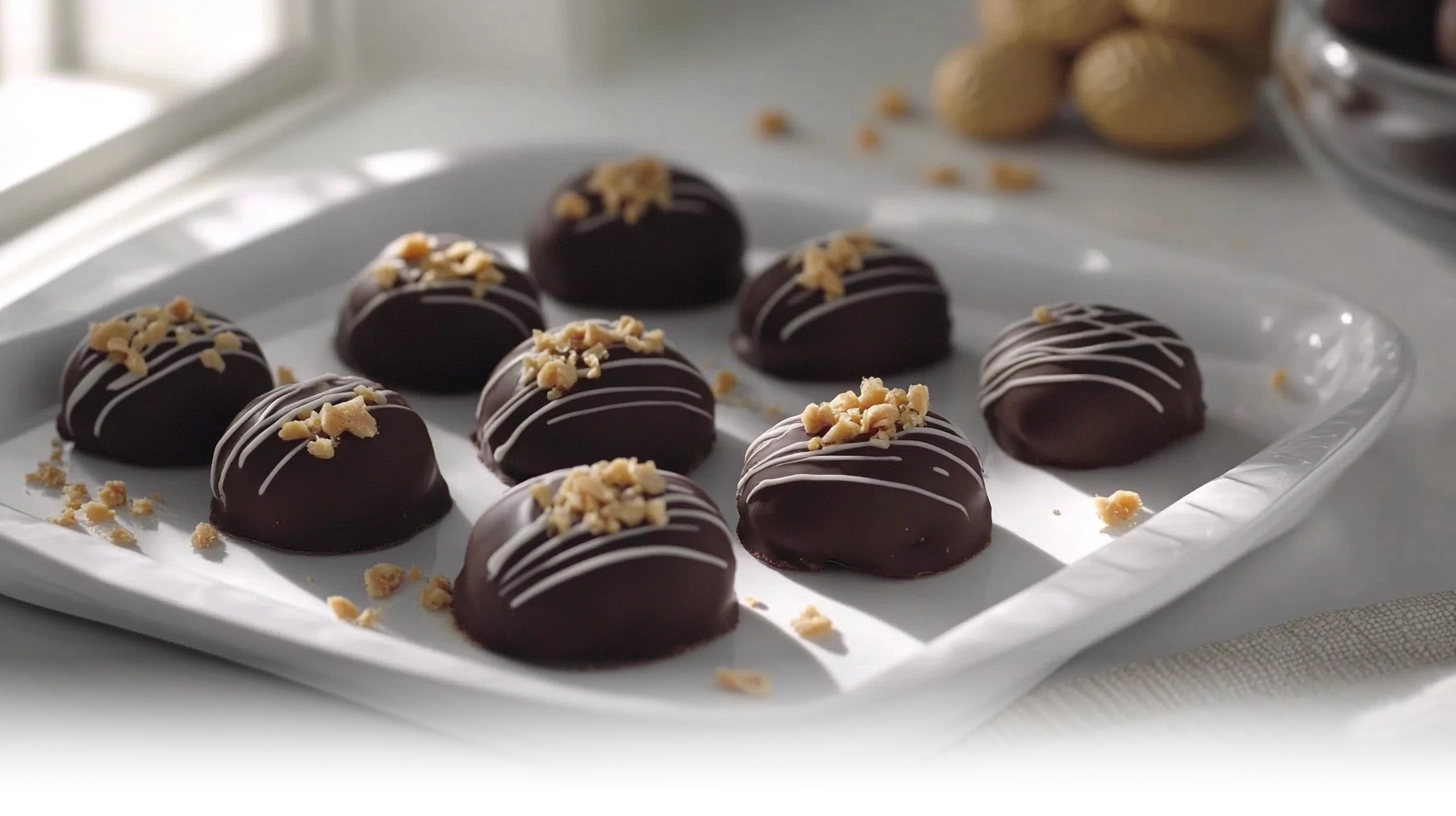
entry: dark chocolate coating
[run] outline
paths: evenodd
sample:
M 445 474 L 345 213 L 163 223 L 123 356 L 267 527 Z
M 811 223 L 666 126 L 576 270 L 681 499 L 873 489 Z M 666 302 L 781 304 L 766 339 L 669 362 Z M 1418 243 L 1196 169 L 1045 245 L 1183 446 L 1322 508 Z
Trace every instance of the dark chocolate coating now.
M 1456 69 L 1456 0 L 1443 0 L 1439 9 L 1436 24 L 1436 47 L 1442 62 L 1447 68 Z
M 604 214 L 601 198 L 585 189 L 591 171 L 583 172 L 554 191 L 527 237 L 529 268 L 544 292 L 566 303 L 614 309 L 683 309 L 718 303 L 734 296 L 742 282 L 746 235 L 740 214 L 726 194 L 698 174 L 671 167 L 674 209 L 666 211 L 652 205 L 634 224 Z M 590 201 L 590 215 L 580 220 L 558 218 L 553 210 L 556 197 L 566 190 L 574 190 Z
M 841 300 L 829 301 L 822 290 L 805 288 L 794 281 L 801 268 L 790 264 L 792 253 L 785 253 L 745 286 L 738 299 L 738 327 L 733 339 L 734 350 L 747 364 L 772 375 L 796 381 L 856 380 L 868 376 L 889 376 L 939 361 L 949 355 L 951 326 L 949 299 L 934 268 L 920 256 L 890 242 L 876 240 L 880 251 L 863 255 L 863 268 L 844 274 L 845 294 Z
M 995 442 L 1015 459 L 1035 465 L 1088 469 L 1128 464 L 1143 459 L 1179 439 L 1203 430 L 1205 417 L 1201 375 L 1194 354 L 1173 330 L 1147 316 L 1110 306 L 1062 304 L 1050 308 L 1054 319 L 1044 324 L 1031 317 L 1008 326 L 982 361 L 981 408 Z
M 1434 64 L 1437 60 L 1434 31 L 1437 12 L 1441 0 L 1326 0 L 1323 6 L 1323 16 L 1330 25 L 1357 42 L 1406 60 L 1424 64 Z
M 453 613 L 458 626 L 485 649 L 517 659 L 546 665 L 582 667 L 616 665 L 666 657 L 731 631 L 738 622 L 738 606 L 733 589 L 735 562 L 731 536 L 715 505 L 702 490 L 680 475 L 662 473 L 667 483 L 668 525 L 629 527 L 616 534 L 596 535 L 579 527 L 560 538 L 552 538 L 528 489 L 538 480 L 512 488 L 480 517 L 470 536 L 463 568 L 454 584 Z M 541 477 L 554 487 L 566 477 L 564 471 Z
M 316 554 L 363 552 L 399 543 L 441 519 L 454 503 L 439 470 L 425 423 L 402 396 L 361 378 L 326 375 L 273 389 L 250 403 L 218 444 L 210 474 L 212 493 L 211 523 L 226 533 L 285 551 Z M 324 400 L 336 404 L 352 399 L 356 385 L 372 386 L 385 401 L 368 407 L 377 424 L 377 435 L 366 438 L 343 434 L 331 459 L 317 458 L 301 448 L 306 442 L 279 439 L 281 426 L 301 411 L 319 408 Z
M 661 469 L 688 474 L 710 454 L 716 438 L 714 419 L 715 401 L 711 388 L 694 365 L 670 346 L 660 354 L 637 353 L 621 345 L 611 345 L 599 379 L 588 379 L 583 371 L 573 387 L 557 400 L 548 400 L 548 392 L 533 383 L 520 384 L 521 355 L 532 347 L 527 341 L 509 355 L 483 391 L 477 410 L 476 440 L 482 461 L 508 484 L 564 468 L 622 457 L 654 461 Z
M 359 274 L 339 316 L 334 347 L 342 362 L 387 387 L 431 393 L 471 393 L 481 388 L 507 352 L 544 326 L 536 284 L 526 275 L 508 264 L 499 251 L 482 244 L 481 248 L 495 256 L 494 266 L 506 280 L 488 287 L 481 298 L 473 297 L 470 282 L 453 282 L 422 288 L 418 281 L 422 271 L 418 264 L 404 264 L 397 284 L 386 292 L 380 289 L 371 265 Z M 463 238 L 453 234 L 437 234 L 438 245 L 443 248 Z
M 148 365 L 148 376 L 137 380 L 122 364 L 109 362 L 105 353 L 92 350 L 84 337 L 67 360 L 61 379 L 62 408 L 56 424 L 60 438 L 75 443 L 75 449 L 116 461 L 143 466 L 202 466 L 211 461 L 213 448 L 238 411 L 252 399 L 273 387 L 273 375 L 260 347 L 251 336 L 218 314 L 199 309 L 209 320 L 213 333 L 230 330 L 243 341 L 240 351 L 219 351 L 225 365 L 221 372 L 203 366 L 198 355 L 213 346 L 211 336 L 203 336 L 199 326 L 189 326 L 198 336 L 180 351 L 172 333 L 143 355 Z M 117 317 L 124 320 L 136 315 L 132 312 Z
M 748 449 L 737 492 L 738 536 L 745 549 L 763 562 L 782 569 L 817 570 L 832 565 L 892 578 L 911 578 L 948 571 L 968 560 L 989 545 L 992 528 L 991 508 L 983 484 L 981 462 L 973 446 L 956 427 L 932 411 L 926 427 L 903 429 L 882 449 L 863 438 L 808 451 L 809 435 L 798 418 L 786 419 L 768 430 Z

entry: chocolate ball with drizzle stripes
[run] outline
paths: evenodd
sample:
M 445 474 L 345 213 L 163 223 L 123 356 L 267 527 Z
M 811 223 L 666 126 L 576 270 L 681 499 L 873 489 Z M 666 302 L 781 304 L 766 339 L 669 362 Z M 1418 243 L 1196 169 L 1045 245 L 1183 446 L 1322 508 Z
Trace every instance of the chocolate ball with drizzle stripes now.
M 1202 431 L 1206 419 L 1201 376 L 1193 351 L 1171 328 L 1145 315 L 1112 306 L 1065 303 L 1037 308 L 1032 315 L 1007 327 L 982 358 L 979 405 L 996 444 L 1016 459 L 1035 465 L 1085 469 L 1122 465 L 1141 460 L 1183 437 Z
M 478 390 L 509 351 L 544 325 L 536 284 L 528 276 L 504 262 L 499 252 L 458 235 L 413 233 L 395 240 L 358 276 L 340 314 L 335 337 L 335 351 L 346 364 L 388 387 L 432 393 L 464 393 Z
M 567 467 L 620 457 L 649 459 L 674 472 L 688 473 L 709 456 L 716 438 L 714 393 L 698 369 L 666 342 L 661 329 L 648 331 L 637 319 L 625 315 L 615 322 L 592 320 L 571 323 L 551 332 L 538 332 L 503 361 L 482 392 L 477 408 L 475 440 L 485 464 L 508 484 Z
M 929 392 L 924 386 L 890 390 L 877 378 L 866 378 L 858 394 L 848 390 L 830 402 L 809 405 L 801 416 L 789 418 L 768 429 L 748 449 L 736 492 L 739 537 L 745 549 L 764 562 L 783 569 L 814 570 L 837 566 L 886 577 L 910 578 L 943 572 L 962 564 L 988 546 L 993 525 L 979 454 L 958 427 L 929 409 Z
M 399 543 L 440 520 L 454 503 L 438 467 L 433 445 L 424 421 L 400 394 L 358 377 L 327 374 L 279 387 L 260 396 L 238 414 L 215 447 L 210 476 L 212 496 L 211 522 L 223 532 L 284 551 L 318 554 L 363 552 Z
M 566 182 L 557 190 L 527 235 L 529 267 L 544 292 L 566 303 L 615 309 L 683 309 L 718 303 L 734 296 L 742 282 L 746 232 L 736 205 L 718 187 L 696 173 L 645 157 L 620 163 L 602 163 Z
M 797 381 L 850 380 L 874 374 L 891 375 L 939 361 L 949 354 L 951 325 L 949 298 L 934 268 L 918 254 L 859 229 L 820 237 L 777 259 L 743 289 L 738 300 L 738 327 L 732 342 L 736 353 L 750 365 L 769 374 Z
M 461 630 L 488 650 L 528 662 L 573 667 L 607 666 L 666 657 L 722 635 L 737 626 L 738 606 L 733 590 L 734 572 L 733 538 L 715 503 L 699 488 L 682 475 L 658 471 L 652 462 L 617 459 L 543 475 L 512 488 L 480 517 L 469 538 L 463 568 L 454 585 L 453 614 Z
M 117 461 L 144 466 L 199 466 L 209 462 L 213 448 L 236 413 L 253 398 L 274 386 L 269 365 L 255 339 L 222 315 L 195 307 L 189 300 L 178 296 L 165 306 L 147 306 L 93 325 L 68 358 L 61 379 L 61 410 L 56 423 L 60 438 L 74 442 L 78 450 Z

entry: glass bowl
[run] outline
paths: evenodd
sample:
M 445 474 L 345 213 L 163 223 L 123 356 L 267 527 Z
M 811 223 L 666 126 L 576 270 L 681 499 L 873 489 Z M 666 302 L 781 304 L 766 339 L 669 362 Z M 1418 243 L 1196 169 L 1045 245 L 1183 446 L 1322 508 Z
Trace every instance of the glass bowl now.
M 1320 174 L 1340 187 L 1382 219 L 1452 254 L 1456 254 L 1456 72 L 1403 61 L 1365 47 L 1324 24 L 1320 0 L 1293 0 L 1285 3 L 1276 37 L 1275 72 L 1277 83 L 1270 89 L 1273 106 L 1284 128 L 1305 160 Z

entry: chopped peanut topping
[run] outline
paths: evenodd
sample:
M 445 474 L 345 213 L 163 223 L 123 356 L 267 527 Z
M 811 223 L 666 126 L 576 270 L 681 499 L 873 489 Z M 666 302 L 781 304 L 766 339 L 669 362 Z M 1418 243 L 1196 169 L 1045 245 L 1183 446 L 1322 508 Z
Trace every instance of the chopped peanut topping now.
M 382 261 L 373 268 L 373 272 L 377 285 L 382 289 L 390 289 L 396 284 L 399 278 L 400 268 L 396 261 Z
M 166 314 L 175 322 L 184 322 L 194 319 L 195 308 L 190 300 L 181 296 L 176 296 L 168 305 L 165 310 Z
M 220 353 L 215 348 L 209 348 L 200 353 L 200 362 L 205 367 L 220 372 L 224 371 L 226 365 Z
M 133 517 L 141 517 L 153 515 L 155 511 L 155 506 L 152 499 L 145 497 L 139 497 L 134 499 L 130 502 L 129 511 Z
M 716 683 L 719 688 L 756 697 L 765 697 L 771 695 L 771 684 L 767 676 L 763 673 L 754 671 L 719 668 L 716 673 Z
M 1094 508 L 1100 520 L 1108 526 L 1118 526 L 1131 520 L 1144 508 L 1140 495 L 1132 491 L 1120 490 L 1115 492 L 1110 497 L 1094 496 Z
M 63 488 L 62 492 L 63 498 L 63 507 L 74 510 L 79 509 L 89 498 L 87 487 L 84 483 L 67 483 Z
M 65 508 L 59 515 L 51 517 L 48 520 L 52 523 L 65 527 L 75 526 L 78 522 L 76 515 L 76 510 L 72 508 Z
M 587 217 L 590 213 L 590 202 L 586 197 L 575 191 L 570 190 L 560 193 L 553 205 L 553 212 L 557 218 L 565 220 L 577 220 Z
M 376 392 L 373 388 L 361 384 L 354 387 L 354 393 L 363 399 L 365 403 L 374 404 L 384 403 L 387 400 Z
M 908 96 L 898 88 L 891 87 L 881 89 L 875 100 L 875 108 L 878 113 L 886 118 L 893 119 L 904 118 L 910 114 L 913 106 Z
M 53 488 L 58 488 L 66 485 L 66 472 L 51 462 L 39 462 L 36 470 L 25 475 L 26 482 L 38 484 L 44 487 Z
M 666 501 L 657 497 L 666 491 L 666 483 L 653 462 L 640 462 L 636 459 L 618 458 L 572 469 L 554 492 L 539 483 L 531 488 L 531 495 L 549 518 L 549 527 L 559 536 L 579 524 L 592 533 L 615 533 L 625 527 L 633 527 L 648 523 L 659 527 L 667 523 Z
M 868 153 L 879 151 L 882 145 L 882 140 L 878 131 L 868 126 L 862 126 L 855 131 L 854 143 L 857 150 Z
M 863 254 L 875 251 L 878 247 L 866 230 L 854 230 L 835 234 L 826 241 L 811 242 L 789 259 L 790 269 L 799 265 L 800 271 L 795 278 L 796 283 L 805 288 L 822 290 L 826 300 L 835 300 L 844 295 L 843 274 L 863 268 Z
M 409 569 L 407 579 L 411 582 L 418 582 L 421 578 L 421 572 L 417 565 L 412 565 Z
M 346 432 L 361 438 L 368 438 L 377 435 L 377 424 L 373 416 L 368 410 L 363 397 L 359 396 L 337 405 L 326 403 L 320 411 L 320 426 L 323 433 L 332 438 L 337 438 Z
M 136 537 L 132 532 L 118 525 L 107 529 L 103 535 L 112 543 L 118 546 L 128 546 L 136 543 Z
M 989 185 L 995 190 L 1011 192 L 1029 190 L 1039 186 L 1040 177 L 1035 167 L 1005 160 L 995 160 L 989 165 L 988 174 Z
M 622 345 L 634 352 L 646 354 L 661 354 L 665 347 L 665 336 L 661 329 L 646 331 L 641 321 L 629 316 L 621 316 L 615 324 L 586 321 L 572 322 L 553 332 L 533 331 L 534 353 L 527 355 L 523 361 L 520 384 L 524 385 L 534 382 L 537 387 L 547 390 L 549 399 L 557 399 L 572 388 L 580 376 L 595 380 L 601 376 L 601 364 L 608 359 L 610 346 Z
M 419 233 L 412 233 L 397 239 L 386 248 L 371 270 L 375 280 L 381 289 L 390 289 L 403 282 L 418 282 L 427 286 L 464 282 L 472 282 L 472 290 L 476 297 L 482 297 L 489 286 L 504 282 L 504 275 L 495 265 L 495 257 L 473 241 L 459 240 L 442 249 L 436 236 Z
M 755 129 L 759 136 L 765 138 L 773 138 L 785 135 L 789 132 L 790 126 L 787 114 L 780 109 L 770 108 L 760 112 L 755 121 Z
M 1050 309 L 1046 306 L 1037 306 L 1033 311 L 1033 318 L 1039 324 L 1048 324 L 1054 320 L 1054 316 Z
M 124 481 L 107 481 L 98 492 L 97 499 L 107 506 L 114 508 L 127 503 L 127 496 L 126 485 Z
M 950 165 L 942 164 L 937 164 L 928 169 L 925 174 L 925 181 L 933 187 L 955 187 L 961 185 L 962 179 L 960 171 Z
M 422 232 L 413 232 L 400 237 L 390 244 L 383 253 L 384 256 L 397 258 L 408 263 L 416 262 L 428 256 L 436 247 L 438 243 L 434 237 Z
M 336 618 L 341 620 L 353 622 L 359 617 L 359 609 L 348 599 L 342 596 L 331 596 L 325 600 L 327 605 Z
M 98 501 L 90 501 L 81 506 L 80 511 L 86 521 L 95 524 L 113 521 L 116 515 L 112 508 Z
M 325 437 L 319 437 L 308 442 L 306 446 L 307 452 L 311 455 L 321 459 L 332 459 L 335 453 L 335 445 L 332 439 Z
M 831 620 L 824 616 L 812 605 L 808 605 L 798 617 L 793 620 L 791 624 L 796 632 L 802 637 L 810 639 L 826 636 L 833 630 L 833 625 Z
M 278 433 L 279 438 L 285 441 L 294 441 L 308 439 L 314 435 L 314 431 L 306 424 L 302 421 L 296 420 L 292 420 L 285 423 Z
M 453 585 L 450 579 L 442 575 L 435 574 L 431 576 L 427 583 L 430 586 L 448 592 L 453 592 Z
M 243 343 L 240 337 L 232 331 L 223 331 L 214 336 L 214 348 L 220 351 L 238 351 L 243 347 Z
M 297 380 L 296 376 L 291 367 L 280 365 L 277 370 L 277 380 L 279 385 L 295 384 Z
M 716 374 L 712 383 L 711 390 L 715 397 L 720 399 L 730 393 L 737 386 L 737 377 L 733 372 L 726 370 L 721 370 Z
M 364 583 L 369 597 L 377 599 L 386 598 L 395 592 L 404 583 L 405 573 L 403 568 L 393 564 L 385 563 L 379 563 L 366 570 L 364 574 Z
M 440 611 L 449 607 L 453 599 L 451 592 L 433 584 L 427 584 L 422 589 L 420 597 L 421 606 L 432 611 Z
M 654 157 L 643 157 L 621 163 L 604 162 L 594 168 L 586 183 L 586 190 L 601 197 L 604 211 L 620 218 L 627 224 L 634 224 L 654 205 L 665 211 L 672 206 L 672 178 L 669 168 Z
M 202 550 L 215 544 L 221 539 L 215 525 L 205 522 L 197 524 L 190 538 L 190 543 L 194 550 Z
M 184 326 L 175 327 L 174 334 L 175 341 L 178 346 L 185 346 L 191 343 L 195 339 L 193 333 Z
M 929 409 L 928 387 L 913 384 L 908 391 L 887 389 L 879 378 L 867 378 L 862 381 L 859 395 L 849 391 L 841 393 L 832 402 L 807 405 L 800 417 L 803 428 L 811 435 L 808 450 L 817 450 L 827 445 L 849 442 L 868 435 L 871 441 L 886 444 L 897 433 L 907 428 L 924 426 Z

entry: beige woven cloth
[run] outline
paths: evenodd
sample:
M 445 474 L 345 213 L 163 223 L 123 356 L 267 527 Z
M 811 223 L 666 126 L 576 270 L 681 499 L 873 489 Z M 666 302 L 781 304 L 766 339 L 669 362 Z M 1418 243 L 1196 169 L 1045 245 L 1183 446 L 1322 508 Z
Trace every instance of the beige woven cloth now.
M 1113 734 L 1248 733 L 1252 729 L 1296 728 L 1304 736 L 1321 733 L 1359 738 L 1456 741 L 1456 592 L 1444 592 L 1318 615 L 1188 651 L 1093 675 L 1045 683 L 972 736 L 966 747 L 1002 746 L 1031 740 Z

